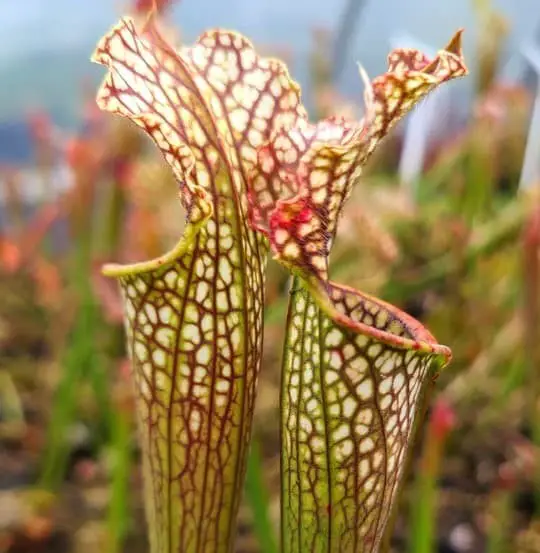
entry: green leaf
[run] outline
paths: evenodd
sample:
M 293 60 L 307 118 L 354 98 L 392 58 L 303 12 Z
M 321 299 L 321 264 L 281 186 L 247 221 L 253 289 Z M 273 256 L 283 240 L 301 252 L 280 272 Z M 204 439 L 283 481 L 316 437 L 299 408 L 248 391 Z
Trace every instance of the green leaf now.
M 356 324 L 348 328 L 329 317 L 307 285 L 295 279 L 289 309 L 283 368 L 282 409 L 282 480 L 283 486 L 282 553 L 302 553 L 306 551 L 325 553 L 359 553 L 378 551 L 392 514 L 392 510 L 403 475 L 403 469 L 422 396 L 431 382 L 430 369 L 434 360 L 445 363 L 449 354 L 448 349 L 437 345 L 429 334 L 411 318 L 385 303 L 350 289 L 333 284 L 331 295 L 335 308 Z

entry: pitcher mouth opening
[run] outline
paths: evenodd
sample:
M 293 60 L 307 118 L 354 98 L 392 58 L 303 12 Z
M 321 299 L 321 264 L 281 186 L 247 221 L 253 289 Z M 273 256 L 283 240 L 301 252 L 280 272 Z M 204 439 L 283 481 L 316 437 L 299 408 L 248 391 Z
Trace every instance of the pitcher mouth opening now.
M 438 343 L 434 336 L 415 318 L 396 307 L 378 298 L 361 292 L 351 287 L 330 281 L 324 284 L 319 281 L 312 280 L 305 283 L 322 310 L 340 326 L 354 333 L 363 335 L 395 348 L 416 351 L 427 354 L 433 354 L 440 357 L 444 365 L 448 364 L 452 357 L 451 350 L 446 346 Z

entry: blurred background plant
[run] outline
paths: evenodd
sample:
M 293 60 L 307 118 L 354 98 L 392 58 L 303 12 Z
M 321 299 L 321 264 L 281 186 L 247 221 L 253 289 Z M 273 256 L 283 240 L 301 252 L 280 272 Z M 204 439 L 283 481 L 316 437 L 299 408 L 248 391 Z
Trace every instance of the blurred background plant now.
M 474 2 L 478 38 L 474 95 L 467 118 L 447 104 L 445 116 L 460 124 L 441 128 L 441 115 L 424 119 L 422 130 L 429 138 L 413 187 L 398 176 L 410 125 L 404 125 L 383 145 L 349 203 L 332 258 L 333 278 L 382 297 L 421 319 L 442 343 L 452 346 L 454 361 L 435 383 L 439 397 L 427 415 L 417 452 L 411 458 L 410 482 L 403 496 L 390 549 L 396 552 L 423 553 L 540 552 L 540 252 L 540 178 L 519 186 L 536 84 L 525 79 L 504 80 L 499 71 L 510 23 L 486 1 Z M 165 251 L 182 231 L 183 215 L 171 173 L 144 137 L 126 122 L 100 114 L 94 106 L 94 83 L 81 82 L 78 98 L 77 130 L 68 130 L 45 111 L 33 110 L 25 123 L 30 156 L 1 155 L 0 175 L 3 190 L 0 219 L 0 553 L 33 552 L 146 551 L 138 457 L 129 371 L 125 358 L 121 306 L 115 284 L 99 276 L 102 262 L 147 259 Z M 266 342 L 255 423 L 255 443 L 249 465 L 236 551 L 275 553 L 279 507 L 278 391 L 283 319 L 286 304 L 287 275 L 273 264 L 269 271 Z M 360 94 L 346 95 L 339 86 L 341 61 L 349 58 L 356 19 L 369 12 L 346 1 L 338 32 L 319 26 L 312 31 L 309 97 L 314 118 L 335 114 L 356 118 L 361 111 Z M 265 53 L 290 58 L 295 69 L 293 52 L 277 43 L 261 46 Z M 130 9 L 142 18 L 150 3 L 138 1 Z M 167 19 L 172 2 L 161 2 L 162 16 Z M 179 44 L 178 30 L 166 20 L 171 33 Z M 532 145 L 540 166 L 540 142 Z

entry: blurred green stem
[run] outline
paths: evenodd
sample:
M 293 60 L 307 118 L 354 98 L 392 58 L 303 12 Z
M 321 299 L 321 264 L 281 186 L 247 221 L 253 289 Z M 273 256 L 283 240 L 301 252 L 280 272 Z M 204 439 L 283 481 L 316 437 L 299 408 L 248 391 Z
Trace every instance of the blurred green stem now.
M 131 418 L 126 410 L 118 407 L 111 421 L 112 425 L 111 432 L 112 476 L 112 491 L 108 514 L 109 546 L 107 550 L 110 553 L 119 553 L 122 549 L 122 545 L 128 529 L 129 517 L 129 506 L 128 502 L 129 492 L 129 480 L 131 469 Z
M 509 520 L 511 519 L 512 509 L 512 494 L 504 489 L 494 490 L 491 496 L 490 501 L 491 518 L 488 532 L 486 553 L 509 553 L 511 550 L 508 541 Z
M 121 241 L 122 235 L 122 225 L 125 219 L 126 203 L 126 196 L 122 185 L 117 182 L 111 182 L 104 188 L 100 202 L 102 205 L 99 215 L 100 224 L 97 228 L 99 232 L 97 236 L 96 253 L 100 256 L 105 256 L 112 259 L 116 258 Z
M 252 511 L 254 530 L 258 540 L 261 553 L 278 553 L 277 542 L 276 535 L 269 516 L 269 494 L 264 482 L 263 467 L 262 457 L 259 444 L 255 436 L 252 440 L 250 452 L 248 457 L 246 481 L 245 487 L 246 497 Z
M 130 406 L 118 401 L 110 405 L 109 416 L 104 418 L 108 423 L 110 430 L 110 443 L 112 458 L 111 484 L 112 490 L 111 502 L 108 511 L 108 534 L 109 538 L 108 551 L 115 553 L 120 553 L 128 529 L 129 517 L 129 477 L 131 470 L 131 457 L 130 438 L 131 420 L 129 412 Z M 101 207 L 99 215 L 100 225 L 96 227 L 96 237 L 95 250 L 98 258 L 117 259 L 121 245 L 122 233 L 122 226 L 127 205 L 126 196 L 123 185 L 116 179 L 105 186 L 98 201 Z M 98 364 L 92 371 L 93 381 L 96 398 L 100 405 L 110 404 L 107 386 L 108 380 L 103 370 L 105 358 L 102 363 Z
M 434 546 L 436 530 L 436 519 L 438 496 L 437 482 L 439 477 L 446 439 L 446 431 L 441 431 L 433 414 L 428 428 L 419 472 L 417 477 L 411 514 L 412 522 L 411 527 L 409 549 L 410 553 L 431 553 L 435 550 Z
M 62 377 L 57 390 L 49 423 L 47 445 L 41 477 L 41 486 L 47 489 L 56 489 L 61 482 L 65 474 L 70 447 L 67 438 L 69 426 L 73 422 L 77 404 L 77 390 L 88 368 L 91 364 L 95 345 L 93 338 L 97 314 L 96 305 L 87 297 L 80 306 L 71 339 L 63 361 Z
M 78 305 L 72 331 L 69 335 L 61 363 L 61 374 L 54 401 L 49 423 L 47 445 L 39 484 L 46 489 L 52 490 L 58 487 L 64 478 L 70 451 L 68 436 L 69 427 L 75 421 L 79 386 L 92 372 L 98 358 L 96 344 L 97 330 L 101 320 L 99 308 L 94 298 L 91 286 L 91 266 L 93 226 L 89 214 L 92 210 L 92 205 L 86 205 L 86 215 L 82 215 L 83 198 L 95 198 L 87 191 L 93 189 L 93 183 L 82 181 L 74 192 L 74 201 L 71 209 L 73 253 L 70 280 L 74 285 L 76 301 Z

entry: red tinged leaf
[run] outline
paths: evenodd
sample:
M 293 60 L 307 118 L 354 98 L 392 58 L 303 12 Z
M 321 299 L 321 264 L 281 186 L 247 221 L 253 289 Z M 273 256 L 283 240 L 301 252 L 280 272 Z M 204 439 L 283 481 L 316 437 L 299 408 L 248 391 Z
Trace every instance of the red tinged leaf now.
M 152 551 L 213 553 L 231 551 L 250 433 L 256 382 L 261 357 L 264 269 L 267 253 L 266 243 L 248 224 L 246 175 L 257 162 L 256 149 L 280 127 L 293 124 L 305 114 L 299 100 L 299 89 L 280 62 L 258 57 L 251 44 L 239 34 L 217 30 L 204 33 L 192 47 L 174 51 L 163 38 L 152 20 L 140 31 L 131 19 L 123 19 L 99 44 L 93 59 L 110 68 L 97 99 L 101 108 L 130 118 L 151 136 L 174 171 L 188 218 L 184 235 L 175 248 L 160 258 L 126 267 L 108 266 L 104 272 L 119 278 L 123 292 L 128 344 L 137 388 L 139 418 L 144 451 L 145 480 Z
M 432 62 L 416 50 L 396 50 L 390 54 L 388 72 L 369 83 L 366 78 L 365 115 L 359 123 L 331 117 L 314 125 L 301 118 L 295 127 L 281 130 L 258 150 L 259 163 L 250 176 L 250 194 L 253 225 L 268 236 L 275 258 L 289 267 L 305 279 L 323 282 L 327 280 L 327 259 L 332 238 L 345 201 L 361 175 L 363 166 L 380 141 L 398 121 L 435 87 L 449 80 L 467 74 L 461 55 L 460 39 L 461 33 L 457 33 L 444 50 Z M 293 214 L 302 214 L 300 220 L 296 220 Z
M 282 552 L 301 553 L 305 551 L 361 553 L 378 551 L 388 526 L 422 397 L 431 381 L 432 365 L 445 365 L 450 360 L 450 349 L 438 344 L 422 325 L 391 305 L 329 281 L 328 256 L 342 209 L 369 156 L 395 123 L 437 85 L 466 73 L 458 33 L 433 62 L 414 50 L 397 50 L 390 55 L 388 72 L 366 85 L 364 118 L 358 123 L 335 117 L 313 124 L 301 118 L 294 127 L 281 129 L 258 150 L 259 163 L 250 176 L 250 216 L 254 227 L 268 237 L 274 257 L 296 275 L 290 300 L 284 356 L 282 398 Z

